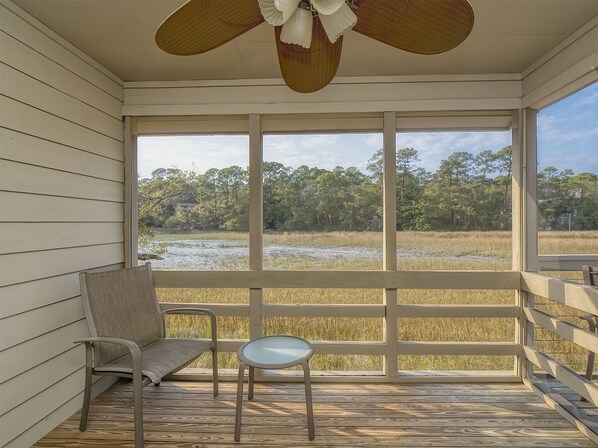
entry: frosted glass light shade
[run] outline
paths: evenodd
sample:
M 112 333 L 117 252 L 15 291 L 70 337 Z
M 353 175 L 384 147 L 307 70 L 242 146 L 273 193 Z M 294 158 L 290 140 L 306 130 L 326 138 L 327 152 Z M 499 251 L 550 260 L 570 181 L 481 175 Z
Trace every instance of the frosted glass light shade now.
M 295 8 L 293 9 L 288 6 L 293 2 L 287 0 L 260 0 L 258 1 L 261 13 L 267 23 L 273 26 L 277 26 L 282 25 L 293 15 L 296 10 L 300 0 L 293 0 L 295 4 Z M 282 9 L 284 6 L 284 11 L 277 8 L 275 1 L 276 1 Z
M 335 43 L 339 37 L 354 27 L 357 22 L 357 17 L 346 3 L 343 2 L 340 8 L 334 13 L 330 15 L 324 15 L 320 14 L 319 17 L 323 27 L 331 43 Z
M 283 26 L 281 31 L 280 40 L 285 43 L 299 45 L 305 48 L 310 48 L 312 40 L 313 24 L 313 17 L 311 12 L 299 7 L 289 20 Z
M 295 12 L 299 6 L 300 0 L 274 0 L 274 5 L 276 9 L 283 13 L 283 20 L 285 24 Z
M 347 2 L 344 0 L 311 0 L 312 6 L 317 10 L 319 14 L 326 15 L 330 15 L 338 11 L 341 6 Z

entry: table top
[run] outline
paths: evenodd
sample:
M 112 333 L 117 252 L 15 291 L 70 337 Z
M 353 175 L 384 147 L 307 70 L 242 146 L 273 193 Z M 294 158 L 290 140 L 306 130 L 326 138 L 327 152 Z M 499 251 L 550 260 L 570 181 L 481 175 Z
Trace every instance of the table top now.
M 256 339 L 245 344 L 239 349 L 238 356 L 240 360 L 252 366 L 262 368 L 282 368 L 297 365 L 309 359 L 313 354 L 313 349 L 309 343 L 303 339 L 291 336 L 268 336 Z

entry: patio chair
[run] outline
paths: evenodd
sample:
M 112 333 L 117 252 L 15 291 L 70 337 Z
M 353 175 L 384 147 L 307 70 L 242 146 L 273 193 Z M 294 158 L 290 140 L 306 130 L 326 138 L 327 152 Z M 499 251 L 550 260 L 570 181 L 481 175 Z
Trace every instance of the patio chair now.
M 582 271 L 584 284 L 592 286 L 597 286 L 598 280 L 598 267 L 594 266 L 582 265 Z M 598 316 L 588 313 L 580 316 L 580 318 L 588 322 L 589 331 L 596 334 L 598 326 Z M 588 381 L 592 381 L 594 363 L 595 359 L 595 352 L 589 350 L 586 372 L 585 376 Z
M 218 395 L 217 345 L 216 315 L 207 309 L 178 308 L 162 311 L 159 306 L 153 285 L 151 266 L 148 262 L 143 266 L 105 272 L 80 274 L 80 283 L 84 309 L 91 334 L 90 338 L 79 339 L 76 343 L 84 343 L 86 350 L 86 366 L 84 399 L 79 430 L 86 431 L 91 395 L 92 375 L 99 375 L 132 378 L 133 386 L 135 448 L 143 448 L 142 388 L 151 383 L 158 386 L 164 377 L 181 369 L 205 352 L 211 349 L 213 368 L 213 395 Z M 211 321 L 211 340 L 201 339 L 165 338 L 165 319 L 165 314 L 207 314 Z

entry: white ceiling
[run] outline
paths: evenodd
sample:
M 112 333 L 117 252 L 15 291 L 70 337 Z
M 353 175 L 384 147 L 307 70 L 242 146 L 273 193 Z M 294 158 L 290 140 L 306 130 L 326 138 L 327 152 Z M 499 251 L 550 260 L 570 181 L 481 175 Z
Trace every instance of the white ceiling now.
M 280 78 L 272 27 L 264 23 L 230 42 L 205 54 L 185 57 L 169 55 L 157 48 L 154 41 L 155 30 L 166 16 L 182 4 L 185 0 L 12 0 L 16 4 L 124 80 L 132 81 L 202 80 Z M 351 31 L 345 36 L 341 60 L 337 77 L 443 74 L 479 74 L 520 73 L 598 13 L 598 0 L 470 0 L 475 13 L 474 29 L 467 40 L 457 48 L 443 54 L 430 56 L 415 55 L 386 45 Z

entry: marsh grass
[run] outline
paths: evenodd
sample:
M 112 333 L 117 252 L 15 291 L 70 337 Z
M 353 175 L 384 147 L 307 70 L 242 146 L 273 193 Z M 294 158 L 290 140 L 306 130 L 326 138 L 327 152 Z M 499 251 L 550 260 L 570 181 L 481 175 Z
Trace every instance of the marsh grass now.
M 513 371 L 514 367 L 514 357 L 510 356 L 475 356 L 453 355 L 399 355 L 398 360 L 399 370 L 416 371 L 485 371 L 489 370 L 508 371 Z
M 273 245 L 307 246 L 318 247 L 372 247 L 370 248 L 382 247 L 382 232 L 358 232 L 336 231 L 334 232 L 268 232 L 264 234 L 264 246 Z
M 598 254 L 598 231 L 573 231 L 569 232 L 561 231 L 548 231 L 544 232 L 539 232 L 539 250 L 540 254 Z
M 407 256 L 398 256 L 398 268 L 402 270 L 507 270 L 511 268 L 511 232 L 397 232 L 398 253 L 405 249 Z M 462 319 L 445 318 L 441 319 L 398 319 L 398 339 L 406 341 L 513 341 L 516 329 L 515 319 Z M 292 334 L 311 340 L 340 341 L 382 341 L 383 320 L 379 318 L 301 318 L 271 317 L 263 319 L 265 335 Z M 264 303 L 307 304 L 382 304 L 382 290 L 324 289 L 264 289 Z M 398 304 L 515 304 L 515 292 L 502 290 L 457 290 L 423 289 L 398 291 Z M 264 245 L 277 245 L 319 247 L 382 247 L 382 235 L 378 232 L 332 232 L 328 233 L 280 233 L 264 235 Z M 513 370 L 512 356 L 415 356 L 399 355 L 399 370 Z M 244 289 L 193 289 L 176 288 L 157 290 L 161 302 L 245 304 L 249 303 L 249 291 Z M 381 270 L 381 261 L 362 259 L 318 259 L 306 257 L 291 257 L 277 260 L 265 269 L 296 270 Z M 545 232 L 541 235 L 544 253 L 598 253 L 598 232 Z M 315 355 L 311 362 L 312 369 L 326 371 L 382 371 L 382 357 L 371 355 Z M 586 352 L 578 346 L 558 338 L 546 331 L 537 330 L 537 346 L 572 369 L 580 371 L 585 369 Z M 209 324 L 196 317 L 170 316 L 169 321 L 169 335 L 185 337 L 209 337 Z M 249 318 L 222 316 L 218 318 L 218 336 L 222 339 L 249 339 Z M 537 307 L 580 326 L 578 310 L 538 299 Z M 181 240 L 190 238 L 247 241 L 247 233 L 229 233 L 210 232 L 192 235 L 162 235 L 166 239 Z M 238 364 L 235 353 L 221 353 L 219 365 L 223 368 L 236 368 Z M 579 273 L 561 273 L 558 277 L 579 281 Z M 193 367 L 208 367 L 211 361 L 205 355 Z

